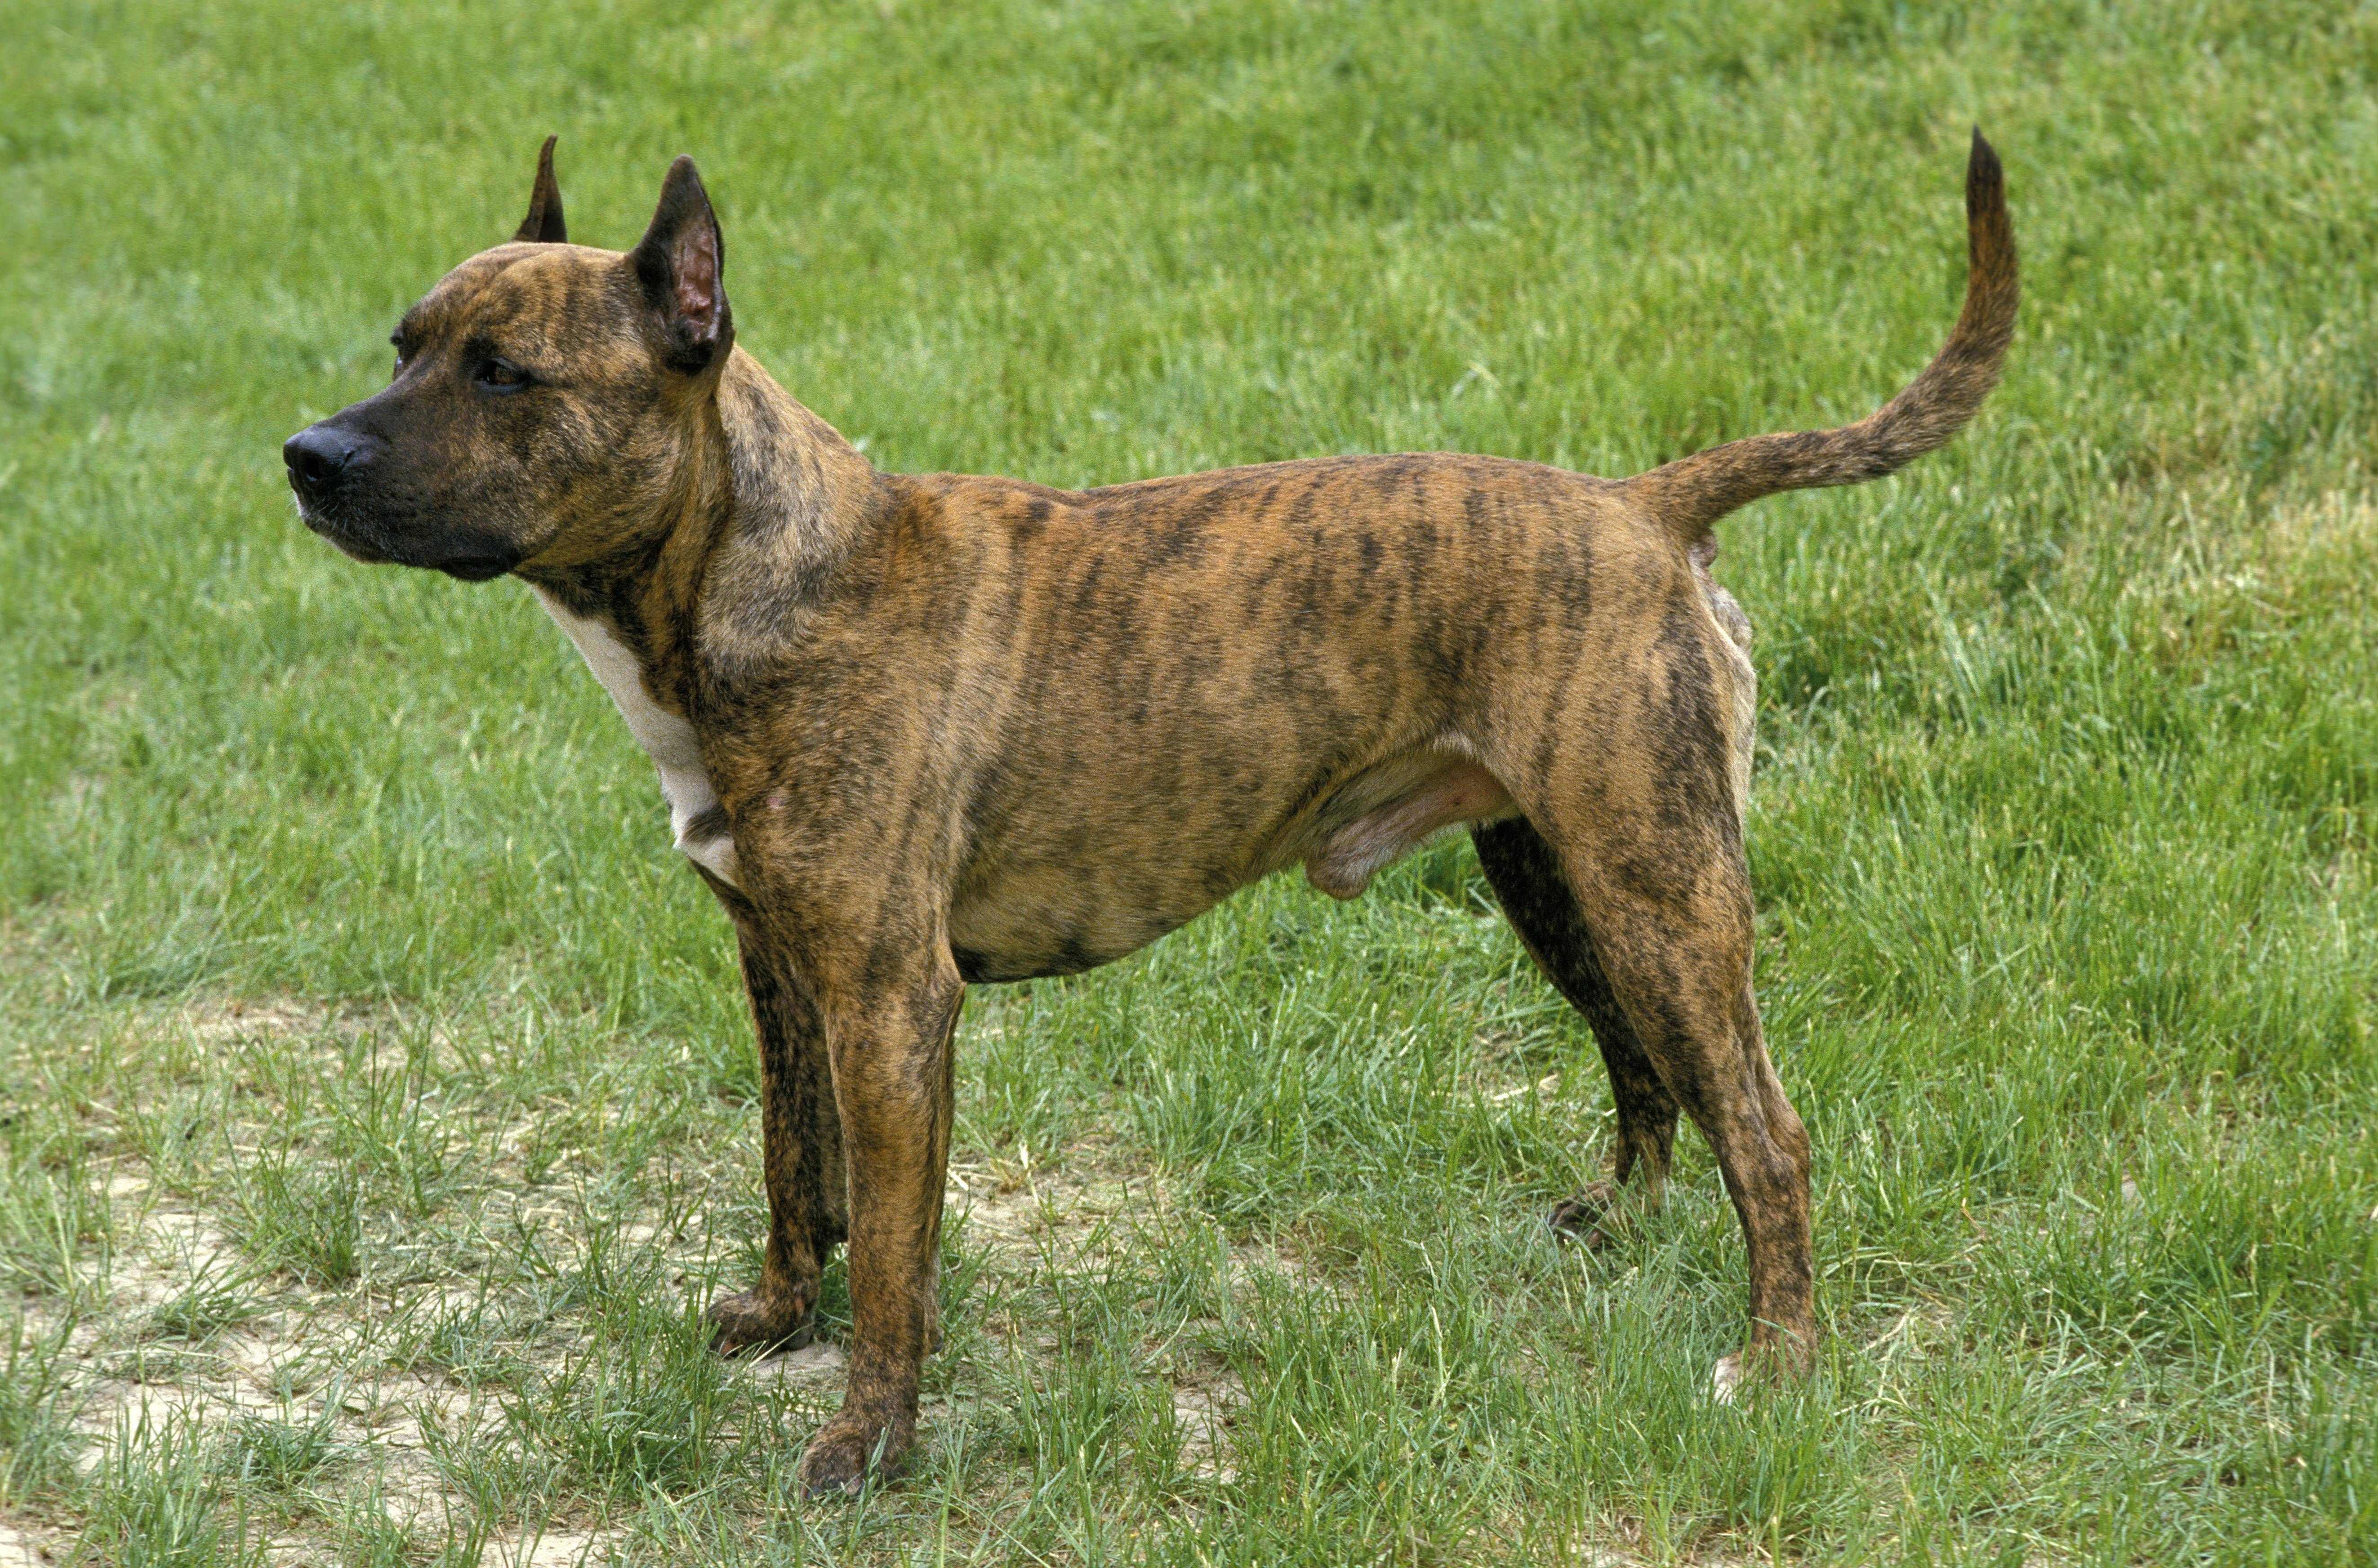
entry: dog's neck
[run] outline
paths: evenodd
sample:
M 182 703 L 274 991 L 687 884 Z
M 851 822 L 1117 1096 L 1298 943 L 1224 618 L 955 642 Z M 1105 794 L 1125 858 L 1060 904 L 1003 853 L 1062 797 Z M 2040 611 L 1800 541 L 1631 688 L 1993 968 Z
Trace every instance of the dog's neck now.
M 529 569 L 520 572 L 579 651 L 657 769 L 677 848 L 728 885 L 739 885 L 739 864 L 719 796 L 705 768 L 697 718 L 767 660 L 798 646 L 798 621 L 883 511 L 890 485 L 839 435 L 780 389 L 755 363 L 738 352 L 727 365 L 715 398 L 691 412 L 701 422 L 664 512 L 627 548 L 606 559 L 563 569 Z
M 893 503 L 893 485 L 834 428 L 785 391 L 755 361 L 737 350 L 723 376 L 716 404 L 728 492 L 724 514 L 705 535 L 713 542 L 700 564 L 696 622 L 703 661 L 711 678 L 730 681 L 783 654 L 802 611 L 828 591 L 838 572 L 883 521 Z
M 688 412 L 697 426 L 651 523 L 604 558 L 558 568 L 529 567 L 519 571 L 551 610 L 602 625 L 633 658 L 649 696 L 669 712 L 691 712 L 705 688 L 736 681 L 763 656 L 782 658 L 803 610 L 819 596 L 885 510 L 890 485 L 841 435 L 783 390 L 755 361 L 737 348 L 721 372 L 715 394 Z

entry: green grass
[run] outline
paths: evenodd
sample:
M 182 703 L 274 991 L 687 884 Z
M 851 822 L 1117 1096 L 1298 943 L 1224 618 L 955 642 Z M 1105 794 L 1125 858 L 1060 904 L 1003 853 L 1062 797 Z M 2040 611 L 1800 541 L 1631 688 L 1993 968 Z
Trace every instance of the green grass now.
M 293 6 L 0 4 L 0 129 L 14 235 L 0 258 L 0 1523 L 77 1563 L 491 1561 L 778 1563 L 2378 1562 L 2378 910 L 2371 848 L 2377 803 L 2378 13 L 2329 4 L 1442 3 Z M 829 1352 L 756 1368 L 708 1359 L 697 1311 L 758 1267 L 757 1081 L 725 921 L 668 845 L 648 764 L 527 594 L 349 564 L 294 521 L 276 446 L 383 379 L 388 326 L 447 267 L 518 222 L 538 138 L 556 130 L 573 233 L 631 242 L 670 154 L 693 151 L 723 214 L 740 341 L 885 467 L 996 470 L 1063 485 L 1328 451 L 1457 447 L 1621 473 L 1728 436 L 1855 417 L 1901 384 L 1944 334 L 1962 285 L 1962 141 L 1978 120 L 2006 156 L 2028 291 L 2006 385 L 1955 446 L 1883 485 L 1771 500 L 1725 525 L 1722 574 L 1755 619 L 1765 702 L 1752 831 L 1770 1042 L 1814 1134 L 1824 1363 L 1815 1382 L 1726 1410 L 1701 1391 L 1739 1327 L 1743 1256 L 1704 1147 L 1687 1134 L 1669 1213 L 1591 1259 L 1552 1247 L 1534 1217 L 1594 1167 L 1609 1106 L 1590 1038 L 1529 969 L 1459 843 L 1434 846 L 1342 908 L 1283 880 L 1097 976 L 976 993 L 965 1023 L 946 1321 L 916 1477 L 854 1507 L 796 1502 L 791 1467 L 837 1393 Z M 823 1339 L 847 1325 L 835 1268 Z

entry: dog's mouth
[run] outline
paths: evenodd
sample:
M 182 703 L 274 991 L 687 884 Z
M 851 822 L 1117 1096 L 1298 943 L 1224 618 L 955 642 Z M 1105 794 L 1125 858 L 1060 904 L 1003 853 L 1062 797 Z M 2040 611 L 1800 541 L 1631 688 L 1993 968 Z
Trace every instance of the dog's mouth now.
M 372 565 L 391 564 L 440 571 L 458 580 L 472 582 L 486 581 L 508 573 L 519 563 L 517 554 L 489 547 L 485 540 L 423 542 L 387 539 L 380 532 L 352 520 L 332 516 L 328 506 L 298 497 L 297 509 L 306 526 L 355 561 Z
M 300 495 L 294 498 L 299 518 L 309 530 L 329 542 L 349 557 L 366 564 L 387 564 L 391 557 L 365 541 L 354 536 L 327 513 L 318 504 L 310 504 Z

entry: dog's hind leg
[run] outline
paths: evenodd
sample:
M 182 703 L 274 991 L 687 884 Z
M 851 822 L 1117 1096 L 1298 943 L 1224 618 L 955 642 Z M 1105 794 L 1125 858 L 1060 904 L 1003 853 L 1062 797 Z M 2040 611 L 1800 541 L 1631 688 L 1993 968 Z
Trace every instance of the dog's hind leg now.
M 1747 1364 L 1804 1371 L 1812 1362 L 1816 1332 L 1809 1204 L 1809 1140 L 1769 1059 L 1752 992 L 1754 931 L 1741 808 L 1734 776 L 1733 669 L 1705 613 L 1680 612 L 1665 620 L 1659 639 L 1631 651 L 1630 679 L 1603 692 L 1590 725 L 1565 726 L 1549 738 L 1535 767 L 1517 771 L 1510 793 L 1555 856 L 1616 1008 L 1663 1088 L 1710 1143 L 1743 1229 L 1748 1255 L 1750 1325 L 1743 1357 L 1720 1364 L 1719 1383 L 1727 1388 Z
M 816 1004 L 794 968 L 748 917 L 738 917 L 739 948 L 758 1042 L 761 1067 L 763 1179 L 771 1213 L 760 1284 L 751 1290 L 720 1298 L 708 1309 L 715 1347 L 723 1353 L 799 1347 L 810 1342 L 824 1259 L 847 1233 L 847 1168 L 826 1042 Z
M 1664 1192 L 1679 1103 L 1663 1083 L 1612 993 L 1577 904 L 1550 846 L 1526 820 L 1515 818 L 1471 830 L 1481 865 L 1516 933 L 1552 984 L 1587 1020 L 1609 1071 L 1617 1124 L 1607 1179 L 1591 1182 L 1556 1205 L 1548 1218 L 1555 1230 L 1593 1248 L 1604 1245 L 1627 1215 L 1622 1195 L 1630 1177 L 1639 1181 L 1635 1206 L 1656 1212 Z
M 1803 1371 L 1812 1363 L 1816 1335 L 1809 1202 L 1809 1140 L 1769 1059 L 1751 988 L 1753 931 L 1747 875 L 1737 847 L 1697 861 L 1678 858 L 1673 812 L 1650 809 L 1601 819 L 1589 832 L 1563 842 L 1561 856 L 1615 999 L 1662 1083 L 1711 1144 L 1744 1233 L 1748 1256 L 1750 1327 L 1742 1356 L 1721 1362 L 1716 1376 L 1723 1394 L 1752 1365 Z

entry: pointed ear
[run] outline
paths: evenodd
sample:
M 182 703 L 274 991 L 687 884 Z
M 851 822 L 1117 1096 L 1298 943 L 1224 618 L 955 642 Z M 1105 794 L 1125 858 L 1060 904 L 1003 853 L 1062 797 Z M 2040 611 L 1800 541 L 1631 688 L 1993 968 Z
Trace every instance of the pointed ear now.
M 647 298 L 661 317 L 672 364 L 684 370 L 699 371 L 722 359 L 732 342 L 731 315 L 723 286 L 723 238 L 692 160 L 681 155 L 670 166 L 651 226 L 630 257 Z
M 557 244 L 567 243 L 562 203 L 554 173 L 553 156 L 558 137 L 548 136 L 542 146 L 528 214 L 513 237 L 513 242 Z

